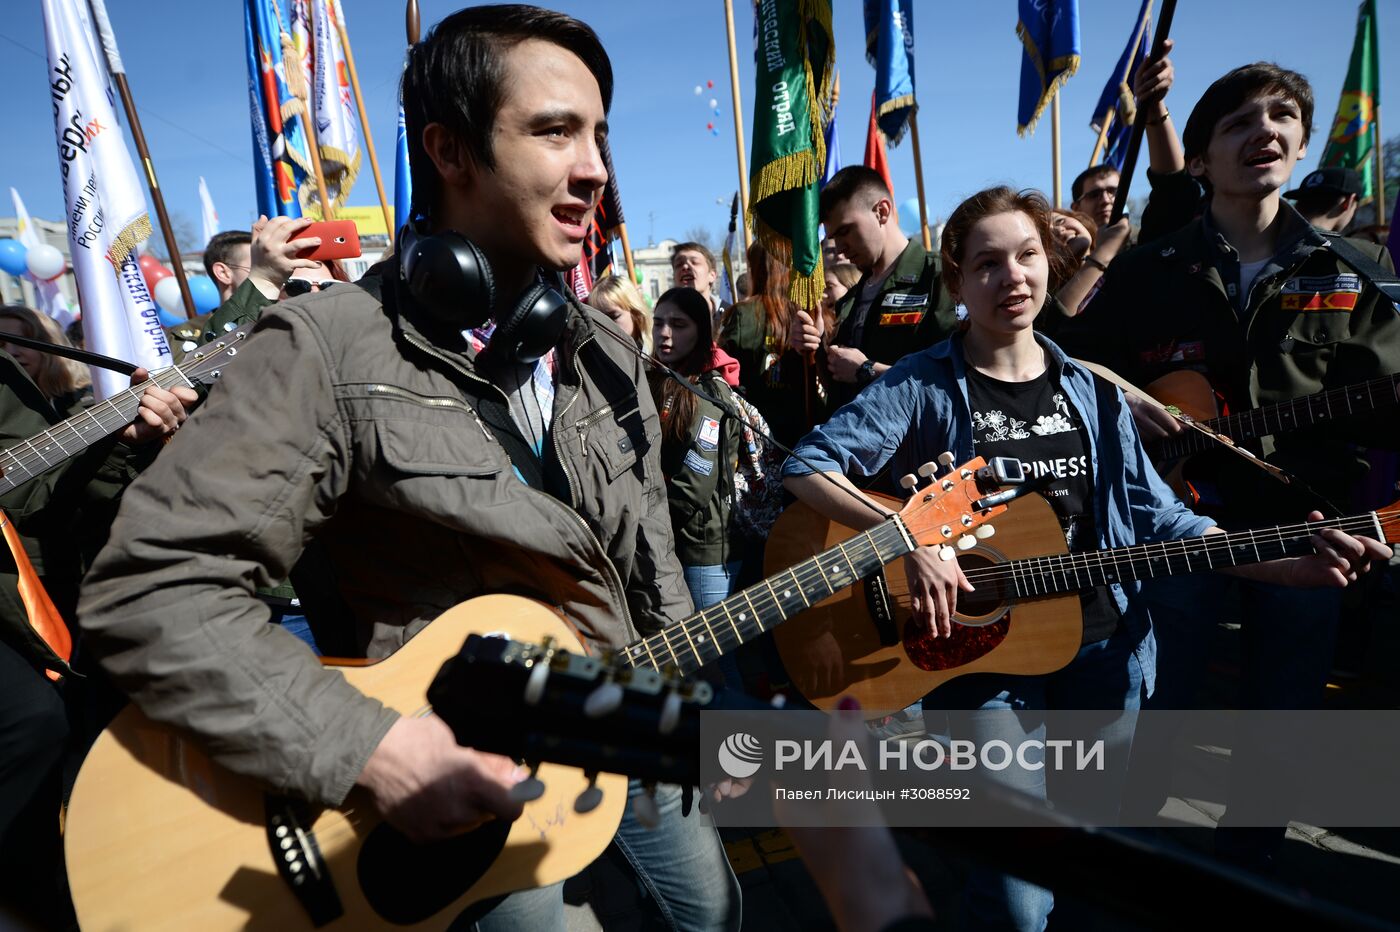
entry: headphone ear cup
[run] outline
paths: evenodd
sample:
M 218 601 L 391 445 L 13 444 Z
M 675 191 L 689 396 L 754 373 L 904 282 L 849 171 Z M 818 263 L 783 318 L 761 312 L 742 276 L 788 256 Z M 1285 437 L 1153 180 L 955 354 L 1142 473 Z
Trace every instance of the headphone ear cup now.
M 568 301 L 561 293 L 545 284 L 537 283 L 523 293 L 508 315 L 498 320 L 488 348 L 490 352 L 520 363 L 534 363 L 556 345 L 562 334 L 568 318 Z
M 478 327 L 491 317 L 495 302 L 494 282 L 489 262 L 476 245 L 456 232 L 448 231 L 430 236 L 414 237 L 404 244 L 403 274 L 410 291 L 417 302 L 439 322 L 459 328 Z

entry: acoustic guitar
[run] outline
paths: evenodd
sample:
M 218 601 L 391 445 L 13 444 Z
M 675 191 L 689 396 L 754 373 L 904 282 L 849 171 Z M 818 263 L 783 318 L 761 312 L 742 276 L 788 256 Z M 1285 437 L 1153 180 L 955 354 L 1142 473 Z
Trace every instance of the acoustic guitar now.
M 380 819 L 367 800 L 354 793 L 340 808 L 319 807 L 271 793 L 261 783 L 219 768 L 189 737 L 147 719 L 133 705 L 122 712 L 97 740 L 80 770 L 66 814 L 65 851 L 74 906 L 86 932 L 122 929 L 239 930 L 357 929 L 386 922 L 414 929 L 441 929 L 470 907 L 484 911 L 497 896 L 570 878 L 594 860 L 611 841 L 627 804 L 626 778 L 540 763 L 529 785 L 537 793 L 514 824 L 492 823 L 448 842 L 415 847 Z M 676 717 L 678 704 L 697 697 L 678 684 L 685 675 L 923 543 L 972 541 L 979 528 L 1006 509 L 1024 475 L 1019 461 L 977 458 L 913 497 L 895 516 L 606 658 L 617 682 L 663 696 L 657 730 Z M 431 714 L 430 681 L 470 635 L 494 635 L 582 655 L 585 649 L 561 616 L 538 602 L 494 594 L 467 600 L 436 619 L 391 657 L 375 663 L 350 662 L 339 671 L 357 688 L 404 715 Z M 571 736 L 544 721 L 501 720 L 493 702 L 476 710 L 482 721 L 535 732 L 545 747 L 522 746 L 520 754 L 533 762 L 560 759 Z M 603 717 L 624 704 L 606 691 L 595 702 Z M 624 761 L 620 772 L 649 776 L 639 762 Z M 627 718 L 605 717 L 612 729 L 627 730 Z M 544 676 L 530 698 L 543 696 Z M 458 739 L 471 739 L 457 721 Z M 548 657 L 535 669 L 549 671 Z
M 148 381 L 130 387 L 56 424 L 35 436 L 15 442 L 0 452 L 0 493 L 6 492 L 41 474 L 59 466 L 130 424 L 136 415 L 145 390 L 152 385 L 166 389 L 213 383 L 238 354 L 251 329 L 251 325 L 228 333 L 188 354 L 180 364 L 156 370 Z
M 992 524 L 998 532 L 959 554 L 958 560 L 976 592 L 959 592 L 950 638 L 932 638 L 910 619 L 908 585 L 901 560 L 839 593 L 773 633 L 778 650 L 796 689 L 817 708 L 831 709 L 842 694 L 854 695 L 866 709 L 893 710 L 905 708 L 944 682 L 973 671 L 1025 675 L 1053 673 L 1070 663 L 1082 644 L 1082 619 L 1078 591 L 1096 586 L 1233 567 L 1315 552 L 1308 539 L 1318 530 L 1331 527 L 1392 544 L 1400 539 L 1400 502 L 1364 515 L 1081 553 L 1068 553 L 1063 531 L 1051 505 L 1037 494 L 1016 499 Z M 778 517 L 764 556 L 768 567 L 779 566 L 851 536 L 852 531 L 798 502 Z M 808 653 L 806 646 L 829 630 L 842 650 L 840 675 L 830 678 Z M 893 507 L 897 500 L 874 495 Z

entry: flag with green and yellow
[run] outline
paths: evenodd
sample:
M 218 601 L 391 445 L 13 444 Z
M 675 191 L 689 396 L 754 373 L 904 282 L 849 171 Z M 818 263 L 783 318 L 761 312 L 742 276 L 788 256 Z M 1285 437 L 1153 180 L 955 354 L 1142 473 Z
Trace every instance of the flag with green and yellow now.
M 760 0 L 756 5 L 756 65 L 754 119 L 750 165 L 750 214 L 756 236 L 771 255 L 791 268 L 790 296 L 797 305 L 810 310 L 819 304 L 824 286 L 818 208 L 820 180 L 825 162 L 824 103 L 829 100 L 835 57 L 830 0 Z
M 1357 27 L 1349 65 L 1339 104 L 1320 163 L 1321 167 L 1343 167 L 1355 169 L 1362 176 L 1363 200 L 1373 197 L 1375 193 L 1373 164 L 1378 140 L 1376 117 L 1379 104 L 1379 69 L 1377 12 L 1375 0 L 1363 0 L 1359 8 Z

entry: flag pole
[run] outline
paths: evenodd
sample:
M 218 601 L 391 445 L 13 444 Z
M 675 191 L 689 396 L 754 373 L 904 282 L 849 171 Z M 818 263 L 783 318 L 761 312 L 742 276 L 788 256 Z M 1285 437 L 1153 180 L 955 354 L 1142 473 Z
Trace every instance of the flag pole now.
M 1088 167 L 1092 167 L 1097 164 L 1106 144 L 1106 139 L 1116 115 L 1114 108 L 1110 108 L 1104 115 L 1096 142 L 1090 158 Z
M 103 0 L 88 0 L 108 67 L 119 92 L 135 146 L 144 169 L 152 199 L 188 319 L 196 316 L 196 310 L 179 247 L 168 214 L 133 98 Z
M 407 0 L 405 15 L 406 36 L 409 46 L 416 45 L 420 39 L 420 20 L 417 0 Z
M 1135 171 L 1146 123 L 1135 119 L 1130 133 L 1128 146 L 1120 173 L 1120 180 L 1111 216 L 1110 223 L 1114 223 L 1123 217 L 1126 212 L 1128 196 L 1132 177 Z M 1169 36 L 1177 0 L 1163 0 L 1160 12 L 1157 32 L 1154 37 L 1150 57 L 1157 59 L 1162 56 L 1165 42 Z
M 918 198 L 922 241 L 925 251 L 932 251 L 931 237 L 927 219 L 925 192 L 917 119 L 917 104 L 911 112 L 909 120 Z
M 353 90 L 361 126 L 363 130 L 377 192 L 385 218 L 389 245 L 392 249 L 395 234 L 392 210 L 388 204 L 369 122 L 367 118 L 361 88 L 340 0 L 333 0 L 337 30 L 344 49 L 348 74 Z
M 1057 87 L 1052 99 L 1052 146 L 1053 186 L 1054 208 L 1059 209 L 1062 203 L 1061 196 L 1060 133 L 1060 110 L 1059 91 Z
M 733 13 L 733 0 L 724 0 L 731 79 L 739 185 L 742 208 L 744 212 L 743 239 L 746 255 L 751 243 L 750 231 L 747 217 L 749 202 L 748 181 L 745 155 L 741 105 Z
M 625 221 L 619 224 L 619 234 L 623 248 L 625 261 L 630 282 L 636 285 L 636 276 L 634 259 L 628 236 Z

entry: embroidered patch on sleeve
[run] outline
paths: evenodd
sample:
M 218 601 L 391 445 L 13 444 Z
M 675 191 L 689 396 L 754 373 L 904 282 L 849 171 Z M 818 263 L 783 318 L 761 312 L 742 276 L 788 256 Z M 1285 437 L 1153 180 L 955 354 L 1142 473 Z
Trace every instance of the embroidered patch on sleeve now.
M 915 293 L 911 294 L 895 293 L 886 294 L 881 303 L 883 307 L 904 308 L 922 308 L 928 304 L 928 295 Z
M 922 319 L 925 313 L 922 309 L 917 311 L 892 312 L 879 314 L 878 326 L 917 325 Z
M 686 453 L 682 464 L 693 471 L 702 475 L 709 476 L 712 472 L 715 464 L 707 460 L 693 449 Z
M 720 431 L 720 425 L 718 420 L 705 416 L 702 420 L 697 439 L 697 445 L 706 452 L 711 452 L 717 449 Z

